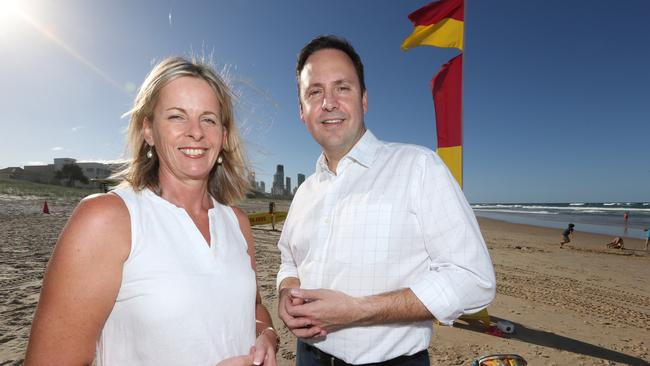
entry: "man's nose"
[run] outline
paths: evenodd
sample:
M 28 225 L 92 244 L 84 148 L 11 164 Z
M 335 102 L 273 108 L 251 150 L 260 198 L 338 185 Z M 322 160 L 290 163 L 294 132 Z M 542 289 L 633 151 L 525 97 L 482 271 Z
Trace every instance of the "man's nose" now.
M 339 104 L 338 99 L 334 92 L 333 91 L 329 91 L 324 93 L 322 108 L 327 111 L 331 111 L 338 108 Z

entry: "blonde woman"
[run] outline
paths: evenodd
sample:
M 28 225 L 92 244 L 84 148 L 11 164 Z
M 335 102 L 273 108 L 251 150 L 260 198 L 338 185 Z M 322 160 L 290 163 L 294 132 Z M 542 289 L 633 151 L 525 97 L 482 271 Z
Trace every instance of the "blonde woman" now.
M 87 365 L 96 360 L 97 365 L 276 365 L 275 355 L 278 339 L 267 310 L 262 304 L 256 282 L 253 240 L 247 214 L 231 205 L 243 197 L 248 188 L 241 144 L 234 121 L 232 99 L 227 85 L 209 66 L 175 57 L 161 61 L 148 75 L 140 89 L 132 109 L 128 135 L 129 166 L 121 173 L 122 183 L 115 191 L 86 198 L 76 208 L 60 236 L 47 270 L 27 349 L 25 364 Z

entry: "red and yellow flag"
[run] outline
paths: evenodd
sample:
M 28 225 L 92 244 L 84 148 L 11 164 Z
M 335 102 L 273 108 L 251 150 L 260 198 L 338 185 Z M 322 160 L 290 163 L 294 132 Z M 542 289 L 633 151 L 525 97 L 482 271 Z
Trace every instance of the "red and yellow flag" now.
M 446 48 L 456 48 L 463 51 L 464 17 L 464 0 L 441 0 L 429 4 L 415 11 L 408 16 L 415 28 L 411 34 L 402 42 L 401 49 L 404 51 L 417 46 L 425 45 Z
M 431 81 L 431 88 L 435 107 L 436 121 L 438 154 L 446 164 L 449 169 L 462 188 L 462 54 L 460 54 L 441 67 L 441 68 Z

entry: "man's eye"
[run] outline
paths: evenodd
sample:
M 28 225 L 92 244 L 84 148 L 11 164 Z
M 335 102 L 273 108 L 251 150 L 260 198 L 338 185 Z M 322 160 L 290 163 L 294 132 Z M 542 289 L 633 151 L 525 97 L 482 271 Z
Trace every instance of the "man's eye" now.
M 201 121 L 212 124 L 216 124 L 217 123 L 216 120 L 209 118 L 205 118 Z
M 313 91 L 309 91 L 308 94 L 309 97 L 315 96 L 320 94 L 321 91 L 319 90 L 311 90 Z
M 169 116 L 169 119 L 172 120 L 181 120 L 182 118 L 182 116 L 178 115 L 173 115 Z

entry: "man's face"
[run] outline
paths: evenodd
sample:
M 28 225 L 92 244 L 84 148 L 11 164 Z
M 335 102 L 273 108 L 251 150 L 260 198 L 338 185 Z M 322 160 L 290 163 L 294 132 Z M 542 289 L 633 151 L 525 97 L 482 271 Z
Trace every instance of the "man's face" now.
M 334 49 L 323 49 L 312 54 L 307 60 L 300 74 L 299 82 L 300 88 L 300 117 L 314 139 L 323 149 L 328 160 L 340 160 L 355 144 L 365 133 L 364 115 L 367 111 L 367 92 L 362 92 L 359 80 L 352 62 L 344 52 Z

